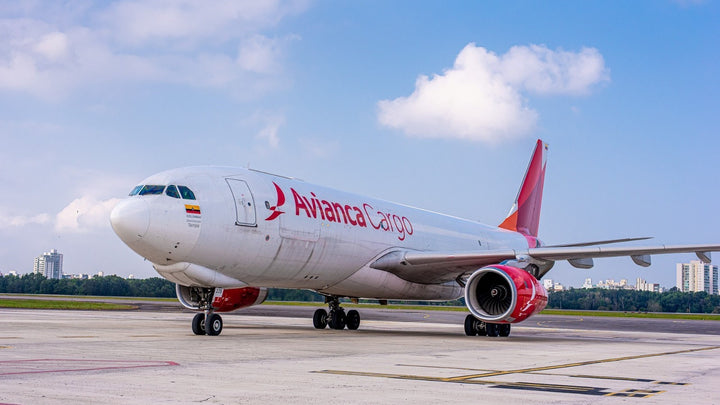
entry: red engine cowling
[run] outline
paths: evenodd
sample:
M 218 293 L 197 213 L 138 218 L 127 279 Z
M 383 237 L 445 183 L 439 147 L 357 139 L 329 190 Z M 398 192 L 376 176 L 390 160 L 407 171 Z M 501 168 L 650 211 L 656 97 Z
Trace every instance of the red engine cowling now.
M 467 307 L 474 316 L 480 320 L 493 323 L 513 323 L 522 321 L 534 314 L 543 310 L 547 303 L 547 292 L 541 283 L 529 273 L 521 269 L 504 265 L 492 265 L 480 269 L 471 275 L 465 287 L 465 299 Z
M 216 288 L 212 306 L 216 312 L 228 312 L 243 308 L 261 304 L 267 297 L 267 290 L 263 288 L 248 287 L 227 289 Z
M 249 287 L 243 287 L 241 288 L 215 288 L 212 304 L 214 312 L 228 312 L 243 308 L 261 304 L 267 297 L 267 289 L 263 288 Z M 200 309 L 200 297 L 192 288 L 178 284 L 176 287 L 176 295 L 181 304 L 187 308 L 195 310 Z

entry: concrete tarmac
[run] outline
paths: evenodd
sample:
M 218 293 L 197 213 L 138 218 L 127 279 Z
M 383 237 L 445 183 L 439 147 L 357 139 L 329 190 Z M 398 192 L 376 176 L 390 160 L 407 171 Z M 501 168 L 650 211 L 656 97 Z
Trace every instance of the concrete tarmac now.
M 249 308 L 262 312 L 222 314 L 225 325 L 221 336 L 194 336 L 190 330 L 191 312 L 159 311 L 65 311 L 0 309 L 0 403 L 24 404 L 169 403 L 198 403 L 221 404 L 253 403 L 326 404 L 350 403 L 369 404 L 502 403 L 507 404 L 650 403 L 720 403 L 720 334 L 706 333 L 668 333 L 669 327 L 658 327 L 666 332 L 632 330 L 584 329 L 585 323 L 566 320 L 542 325 L 530 321 L 515 326 L 509 338 L 467 337 L 454 317 L 464 318 L 464 314 L 436 315 L 414 311 L 401 318 L 382 319 L 371 311 L 361 310 L 364 319 L 359 331 L 314 330 L 310 318 L 287 316 L 287 307 Z

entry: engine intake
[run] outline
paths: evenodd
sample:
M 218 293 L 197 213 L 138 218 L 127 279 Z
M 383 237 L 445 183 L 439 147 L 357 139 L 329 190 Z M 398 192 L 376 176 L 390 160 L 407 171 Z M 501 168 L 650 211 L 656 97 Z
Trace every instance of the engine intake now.
M 495 265 L 482 268 L 471 275 L 467 282 L 465 289 L 465 299 L 467 307 L 475 317 L 485 322 L 502 323 L 510 323 L 519 322 L 544 309 L 547 303 L 547 294 L 544 288 L 537 279 L 522 269 L 504 265 Z

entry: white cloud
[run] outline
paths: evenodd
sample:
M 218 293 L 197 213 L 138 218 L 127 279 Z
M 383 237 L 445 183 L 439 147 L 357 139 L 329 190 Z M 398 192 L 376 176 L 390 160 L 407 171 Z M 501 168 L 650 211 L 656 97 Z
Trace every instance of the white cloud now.
M 258 33 L 272 27 L 283 18 L 304 11 L 308 2 L 292 0 L 260 1 L 241 1 L 227 0 L 215 2 L 211 8 L 203 1 L 185 0 L 161 0 L 133 1 L 125 0 L 95 7 L 79 7 L 54 13 L 42 11 L 42 5 L 15 10 L 15 14 L 27 14 L 33 18 L 20 17 L 0 19 L 0 31 L 4 39 L 0 43 L 0 88 L 26 92 L 48 99 L 62 98 L 77 88 L 109 83 L 156 82 L 218 88 L 239 94 L 250 94 L 270 90 L 272 81 L 280 81 L 281 63 L 285 45 L 296 36 L 273 40 Z
M 143 0 L 141 1 L 124 1 L 116 2 L 103 12 L 101 20 L 109 26 L 116 40 L 139 45 L 155 42 L 165 43 L 175 41 L 192 42 L 212 38 L 221 40 L 255 31 L 275 25 L 284 17 L 303 11 L 307 6 L 307 1 L 291 1 L 273 0 L 267 1 L 245 0 L 224 0 L 214 1 L 210 7 L 206 1 L 190 0 Z
M 582 48 L 578 53 L 560 50 L 553 51 L 544 46 L 531 45 L 529 46 L 515 46 L 499 59 L 499 64 L 496 69 L 513 87 L 527 90 L 539 94 L 566 94 L 575 95 L 588 93 L 593 85 L 600 82 L 609 80 L 609 76 L 604 64 L 604 59 L 596 48 Z
M 52 32 L 41 37 L 34 47 L 34 50 L 39 54 L 45 57 L 47 60 L 54 61 L 64 58 L 67 54 L 68 50 L 68 39 L 66 34 L 59 32 Z
M 43 224 L 47 224 L 51 219 L 50 215 L 44 213 L 31 216 L 17 215 L 9 215 L 0 213 L 0 229 L 4 229 L 14 227 L 23 227 L 27 225 L 36 224 L 42 225 Z
M 279 146 L 279 138 L 277 134 L 279 129 L 285 122 L 284 116 L 278 115 L 272 115 L 259 118 L 258 119 L 265 121 L 264 127 L 257 133 L 256 138 L 265 140 L 270 147 L 275 148 Z
M 245 70 L 257 73 L 272 73 L 280 70 L 280 62 L 283 46 L 292 39 L 297 37 L 286 38 L 285 40 L 271 39 L 261 35 L 255 35 L 251 37 L 243 40 L 239 48 L 237 60 L 238 64 Z
M 59 232 L 87 232 L 95 229 L 108 227 L 110 212 L 120 199 L 114 198 L 103 200 L 99 200 L 93 197 L 84 196 L 74 200 L 56 215 L 55 222 L 55 230 Z
M 527 101 L 523 96 L 523 91 L 540 95 L 555 94 L 579 95 L 588 93 L 594 85 L 610 79 L 601 54 L 595 48 L 584 48 L 578 53 L 559 50 L 553 51 L 544 46 L 515 46 L 501 56 L 470 43 L 459 53 L 452 68 L 430 78 L 424 75 L 419 76 L 415 84 L 415 89 L 411 95 L 390 100 L 383 100 L 378 103 L 378 119 L 381 124 L 404 131 L 407 135 L 428 138 L 455 138 L 491 142 L 497 142 L 526 135 L 535 128 L 539 113 L 527 106 Z

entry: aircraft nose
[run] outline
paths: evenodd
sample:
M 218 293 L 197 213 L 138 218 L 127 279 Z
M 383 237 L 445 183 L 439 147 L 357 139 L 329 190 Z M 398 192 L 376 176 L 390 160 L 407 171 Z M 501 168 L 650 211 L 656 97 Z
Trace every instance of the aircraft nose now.
M 150 220 L 150 212 L 148 203 L 144 200 L 139 198 L 130 198 L 119 202 L 112 211 L 110 217 L 111 224 L 114 231 L 125 243 L 132 243 L 142 239 L 148 231 Z

